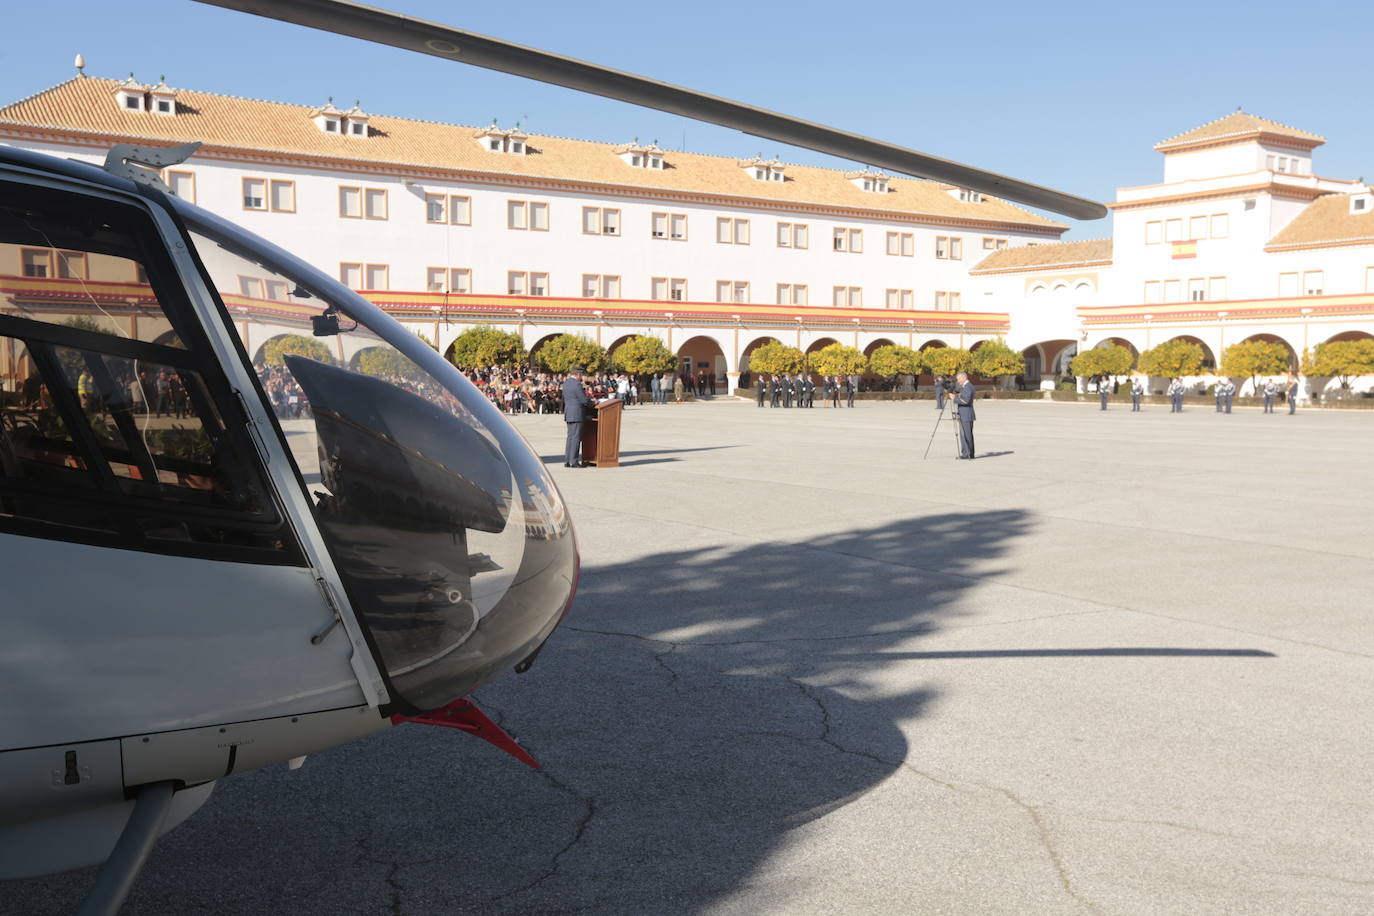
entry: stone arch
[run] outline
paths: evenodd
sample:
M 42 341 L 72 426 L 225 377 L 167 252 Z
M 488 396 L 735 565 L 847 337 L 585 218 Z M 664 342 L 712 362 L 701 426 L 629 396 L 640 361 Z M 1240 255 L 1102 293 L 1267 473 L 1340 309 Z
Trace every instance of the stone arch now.
M 1094 348 L 1105 348 L 1109 346 L 1118 346 L 1123 348 L 1130 352 L 1132 356 L 1131 367 L 1133 371 L 1138 365 L 1139 351 L 1137 347 L 1128 339 L 1121 337 L 1108 337 L 1098 342 Z
M 741 353 L 739 369 L 740 373 L 739 385 L 743 387 L 752 387 L 754 381 L 749 366 L 751 354 L 757 349 L 767 343 L 779 341 L 778 337 L 769 335 L 756 338 L 747 344 Z
M 817 352 L 827 346 L 840 342 L 832 337 L 821 337 L 813 341 L 805 348 L 804 352 L 808 355 L 812 353 Z
M 548 343 L 552 340 L 563 335 L 562 331 L 544 335 L 538 339 L 528 348 L 529 356 L 529 364 L 533 366 L 537 365 L 535 361 L 535 355 Z M 452 346 L 451 342 L 445 352 L 446 358 L 450 356 Z
M 1192 335 L 1178 335 L 1165 342 L 1176 340 L 1182 340 L 1199 345 L 1202 349 L 1204 354 L 1203 365 L 1203 369 L 1213 373 L 1216 371 L 1217 363 L 1216 357 L 1211 347 L 1202 339 Z
M 152 342 L 157 345 L 168 346 L 177 346 L 180 339 L 175 329 L 170 329 L 158 335 Z
M 621 336 L 617 338 L 606 347 L 608 363 L 616 350 L 625 343 L 642 335 L 630 333 Z
M 1240 342 L 1261 341 L 1269 343 L 1276 343 L 1284 347 L 1288 355 L 1287 363 L 1290 369 L 1296 369 L 1299 364 L 1299 356 L 1295 348 L 1287 340 L 1280 336 L 1270 333 L 1264 332 L 1250 335 Z
M 1364 331 L 1352 330 L 1338 333 L 1328 338 L 1322 343 L 1327 343 L 1370 339 L 1374 339 L 1374 334 Z
M 871 342 L 864 348 L 863 352 L 866 357 L 871 356 L 874 351 L 880 347 L 885 346 L 895 346 L 896 342 L 887 338 L 880 338 Z
M 1070 339 L 1056 339 L 1037 342 L 1023 349 L 1022 353 L 1025 360 L 1025 368 L 1023 372 L 1023 383 L 1030 386 L 1043 387 L 1046 380 L 1052 385 L 1059 377 L 1068 373 L 1068 363 L 1077 352 L 1076 342 Z
M 339 363 L 339 356 L 337 342 L 339 338 L 314 338 L 310 334 L 297 331 L 288 331 L 275 334 L 263 340 L 256 350 L 252 361 L 254 366 L 262 366 L 265 361 L 265 350 L 270 342 L 286 337 L 303 337 L 313 340 L 317 340 L 331 352 L 329 358 L 331 363 Z
M 682 343 L 676 351 L 679 359 L 679 370 L 683 373 L 684 383 L 689 379 L 703 379 L 705 393 L 713 394 L 718 392 L 723 393 L 728 390 L 728 360 L 721 345 L 714 337 L 707 335 L 697 335 Z

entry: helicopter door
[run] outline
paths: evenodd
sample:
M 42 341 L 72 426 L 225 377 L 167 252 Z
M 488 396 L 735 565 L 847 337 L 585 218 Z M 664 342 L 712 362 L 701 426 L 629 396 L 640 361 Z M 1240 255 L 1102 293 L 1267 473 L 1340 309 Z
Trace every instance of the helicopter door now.
M 0 577 L 5 583 L 6 640 L 0 641 L 0 672 L 8 692 L 0 710 L 0 751 L 337 708 L 362 702 L 345 645 L 309 644 L 330 611 L 271 485 L 248 429 L 148 207 L 110 194 L 42 185 L 0 174 Z

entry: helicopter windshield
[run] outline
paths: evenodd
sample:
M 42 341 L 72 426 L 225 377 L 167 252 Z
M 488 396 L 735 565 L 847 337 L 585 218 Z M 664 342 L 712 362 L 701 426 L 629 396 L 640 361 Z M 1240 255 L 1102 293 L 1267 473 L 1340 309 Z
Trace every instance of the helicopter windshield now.
M 465 694 L 497 670 L 520 661 L 546 639 L 571 596 L 576 564 L 571 527 L 559 493 L 538 458 L 480 394 L 422 341 L 351 291 L 262 242 L 188 206 L 182 216 L 202 214 L 205 222 L 192 228 L 192 238 L 254 369 L 293 458 L 336 566 L 395 694 L 413 709 L 435 709 Z

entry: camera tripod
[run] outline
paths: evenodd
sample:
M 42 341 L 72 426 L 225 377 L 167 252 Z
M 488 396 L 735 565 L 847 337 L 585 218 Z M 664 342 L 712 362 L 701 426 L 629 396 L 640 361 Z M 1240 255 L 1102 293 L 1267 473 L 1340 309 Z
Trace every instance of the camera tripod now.
M 947 393 L 938 415 L 924 454 L 923 460 L 927 459 L 941 421 L 945 418 L 947 410 L 952 412 L 953 397 Z M 953 430 L 955 449 L 955 457 L 958 458 L 962 451 L 961 430 L 956 418 L 951 417 Z

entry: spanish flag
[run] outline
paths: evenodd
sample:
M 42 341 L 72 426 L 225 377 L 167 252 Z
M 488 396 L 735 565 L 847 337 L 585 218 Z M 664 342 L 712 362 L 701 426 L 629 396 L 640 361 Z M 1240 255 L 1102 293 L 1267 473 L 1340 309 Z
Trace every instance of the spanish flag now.
M 1172 242 L 1172 259 L 1180 259 L 1195 258 L 1197 255 L 1197 240 L 1184 240 Z

